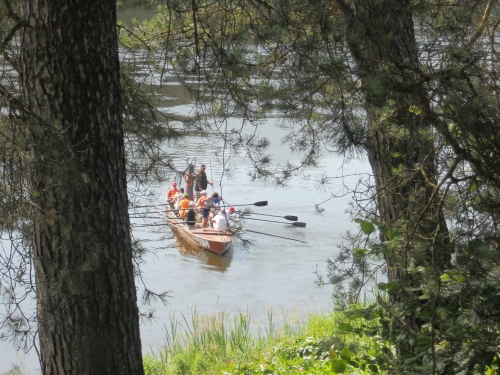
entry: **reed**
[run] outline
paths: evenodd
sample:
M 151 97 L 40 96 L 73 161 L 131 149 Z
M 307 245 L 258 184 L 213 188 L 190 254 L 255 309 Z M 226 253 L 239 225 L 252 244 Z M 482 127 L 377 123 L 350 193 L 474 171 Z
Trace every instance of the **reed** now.
M 373 351 L 378 345 L 371 337 L 362 338 L 344 330 L 347 326 L 355 328 L 362 325 L 366 326 L 370 322 L 355 320 L 343 311 L 327 311 L 296 320 L 282 310 L 283 322 L 277 320 L 278 315 L 271 308 L 268 312 L 267 322 L 264 326 L 264 335 L 260 330 L 256 332 L 251 328 L 252 322 L 249 314 L 238 313 L 232 317 L 223 311 L 211 316 L 200 316 L 194 307 L 190 319 L 183 315 L 179 321 L 172 315 L 167 330 L 165 346 L 159 354 L 146 356 L 144 360 L 145 375 L 210 375 L 214 374 L 237 375 L 247 375 L 271 373 L 276 375 L 293 374 L 317 374 L 332 373 L 332 363 L 340 361 L 331 357 L 332 349 L 338 353 L 348 350 L 356 351 Z M 358 368 L 356 374 L 369 374 Z

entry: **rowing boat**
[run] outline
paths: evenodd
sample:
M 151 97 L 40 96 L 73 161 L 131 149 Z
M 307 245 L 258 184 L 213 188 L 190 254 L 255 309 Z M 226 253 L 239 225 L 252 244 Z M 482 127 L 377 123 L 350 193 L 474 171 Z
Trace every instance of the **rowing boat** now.
M 172 231 L 185 246 L 193 246 L 207 250 L 219 255 L 223 254 L 232 247 L 234 236 L 231 232 L 223 231 L 223 232 L 210 228 L 203 228 L 198 224 L 192 229 L 176 216 L 174 212 L 167 212 L 167 216 L 165 218 L 166 224 L 170 227 Z

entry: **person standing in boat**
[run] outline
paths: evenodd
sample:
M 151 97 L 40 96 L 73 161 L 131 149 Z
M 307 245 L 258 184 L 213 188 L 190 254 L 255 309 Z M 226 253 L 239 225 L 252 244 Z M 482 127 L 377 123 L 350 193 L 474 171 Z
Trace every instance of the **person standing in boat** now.
M 169 189 L 166 196 L 166 201 L 167 205 L 169 205 L 173 204 L 173 199 L 174 195 L 178 192 L 176 181 L 172 183 L 172 188 Z
M 208 185 L 209 184 L 213 186 L 213 182 L 208 181 L 208 179 L 206 173 L 206 167 L 203 163 L 200 168 L 195 177 L 195 182 L 196 200 L 198 200 L 200 196 L 200 192 L 207 189 Z
M 214 217 L 214 218 L 210 220 L 212 221 L 214 225 L 214 229 L 218 231 L 225 231 L 227 230 L 228 220 L 226 216 L 226 212 L 224 208 L 222 208 Z
M 219 193 L 215 192 L 210 196 L 205 195 L 201 197 L 198 202 L 199 206 L 202 208 L 202 228 L 207 228 L 208 226 L 208 222 L 211 209 L 214 208 L 214 200 L 218 198 L 221 202 L 223 197 L 219 197 Z M 206 191 L 203 192 L 206 194 Z
M 190 229 L 193 229 L 196 224 L 196 213 L 194 209 L 195 207 L 195 203 L 194 201 L 190 201 L 189 204 L 189 209 L 186 214 L 186 217 L 185 221 L 186 225 L 188 225 Z
M 186 193 L 187 193 L 190 200 L 193 200 L 194 196 L 194 191 L 193 193 L 195 177 L 194 176 L 194 169 L 192 165 L 190 165 L 187 170 L 184 174 L 185 186 Z

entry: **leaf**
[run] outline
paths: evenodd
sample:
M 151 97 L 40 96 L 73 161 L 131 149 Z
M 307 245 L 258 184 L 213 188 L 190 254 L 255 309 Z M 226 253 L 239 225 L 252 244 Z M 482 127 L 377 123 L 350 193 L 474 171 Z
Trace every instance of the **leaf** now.
M 357 362 L 353 361 L 349 361 L 349 364 L 355 368 L 359 368 L 359 366 Z
M 343 323 L 339 324 L 339 329 L 344 331 L 351 332 L 352 332 L 353 328 L 349 323 Z
M 333 348 L 330 348 L 329 351 L 329 355 L 331 359 L 335 359 L 337 358 L 337 354 Z
M 347 312 L 346 310 L 345 315 L 349 320 L 356 320 L 361 318 L 362 317 L 360 313 L 353 311 L 355 312 Z
M 350 361 L 351 359 L 351 353 L 349 349 L 350 348 L 344 347 L 340 352 L 340 357 L 345 361 Z
M 395 237 L 393 231 L 389 229 L 386 234 L 388 238 L 388 239 L 392 241 L 394 238 Z
M 361 229 L 363 232 L 364 233 L 368 235 L 374 232 L 375 230 L 375 228 L 373 224 L 369 222 L 365 221 L 362 221 L 360 224 Z
M 372 364 L 371 363 L 368 367 L 371 372 L 374 373 L 378 373 L 378 367 Z
M 425 339 L 424 340 L 420 340 L 416 342 L 417 347 L 421 347 L 420 348 L 429 346 L 430 343 L 431 342 Z
M 476 182 L 472 182 L 470 187 L 469 190 L 471 193 L 475 191 L 476 191 L 478 186 Z
M 354 254 L 361 257 L 361 256 L 365 255 L 368 251 L 369 250 L 358 248 L 353 248 L 353 250 Z
M 378 225 L 378 230 L 384 234 L 388 235 L 387 234 L 389 230 L 389 228 L 385 225 Z
M 90 183 L 90 178 L 88 174 L 84 173 L 81 174 L 81 175 L 84 182 L 85 183 L 87 184 Z
M 394 281 L 389 283 L 380 282 L 378 285 L 382 290 L 391 291 L 397 288 L 399 284 L 399 283 Z
M 340 374 L 345 372 L 346 368 L 346 367 L 345 363 L 341 360 L 333 360 L 332 363 L 332 371 L 335 373 Z
M 421 109 L 418 107 L 414 105 L 412 105 L 408 108 L 409 112 L 416 114 L 414 115 L 419 115 L 421 113 Z
M 444 273 L 444 274 L 440 276 L 440 280 L 444 282 L 451 281 L 451 280 L 450 276 L 446 273 Z
M 359 223 L 363 223 L 361 222 L 365 221 L 359 218 L 356 218 L 355 217 L 354 222 Z
M 363 318 L 364 319 L 369 321 L 375 319 L 375 316 L 373 312 L 371 311 L 365 311 L 362 316 Z

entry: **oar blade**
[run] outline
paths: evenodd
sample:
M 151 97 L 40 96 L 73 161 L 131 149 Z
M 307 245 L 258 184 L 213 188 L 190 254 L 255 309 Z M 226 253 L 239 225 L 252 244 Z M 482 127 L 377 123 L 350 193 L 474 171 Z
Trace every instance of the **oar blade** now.
M 258 201 L 260 202 L 256 202 L 252 205 L 259 207 L 263 206 L 267 206 L 268 205 L 268 201 Z
M 266 206 L 268 205 L 268 201 L 258 201 L 258 202 L 247 204 L 234 204 L 230 206 L 255 206 L 259 207 Z
M 266 214 L 251 212 L 250 213 L 250 214 L 255 215 L 262 216 L 275 217 L 279 218 L 283 218 L 290 221 L 297 221 L 298 219 L 298 217 L 293 215 L 289 215 L 283 216 Z
M 306 223 L 302 222 L 292 222 L 294 223 L 289 223 L 289 224 L 294 226 L 297 227 L 305 228 L 306 227 Z

